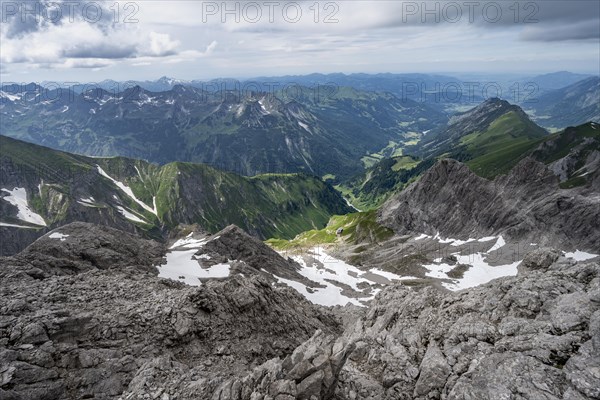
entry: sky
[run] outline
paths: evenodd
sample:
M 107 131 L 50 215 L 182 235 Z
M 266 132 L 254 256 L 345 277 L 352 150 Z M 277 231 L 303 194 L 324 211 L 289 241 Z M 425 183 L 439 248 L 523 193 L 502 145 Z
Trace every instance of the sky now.
M 130 1 L 101 0 L 93 1 L 62 0 L 44 1 L 16 1 L 0 0 L 0 79 L 4 82 L 94 82 L 105 79 L 126 80 L 152 80 L 164 76 L 188 80 L 205 80 L 222 77 L 243 78 L 320 73 L 390 72 L 395 73 L 466 73 L 473 72 L 535 74 L 565 70 L 582 73 L 600 74 L 600 1 L 377 1 L 172 1 L 152 0 Z

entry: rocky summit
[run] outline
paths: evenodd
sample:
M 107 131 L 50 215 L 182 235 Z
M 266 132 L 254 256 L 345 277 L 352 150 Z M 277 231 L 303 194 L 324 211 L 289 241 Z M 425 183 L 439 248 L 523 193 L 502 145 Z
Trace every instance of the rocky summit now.
M 540 248 L 528 254 L 518 267 L 518 276 L 498 279 L 478 287 L 457 292 L 444 292 L 432 287 L 412 288 L 401 284 L 389 285 L 378 293 L 368 309 L 341 307 L 327 308 L 310 303 L 291 288 L 277 286 L 260 274 L 233 273 L 227 278 L 204 281 L 199 287 L 160 278 L 152 265 L 165 249 L 160 244 L 107 228 L 77 222 L 47 234 L 17 256 L 0 260 L 0 399 L 17 399 L 267 399 L 594 399 L 600 397 L 600 266 L 597 260 L 576 261 L 551 248 Z M 239 228 L 229 226 L 197 252 L 253 264 L 253 269 L 283 257 L 258 250 Z
M 593 184 L 566 190 L 560 188 L 558 177 L 544 164 L 526 157 L 507 174 L 491 180 L 480 177 L 470 170 L 467 165 L 451 159 L 441 160 L 423 175 L 421 180 L 389 199 L 379 211 L 379 221 L 400 233 L 421 232 L 462 238 L 479 237 L 502 234 L 513 240 L 522 240 L 555 246 L 577 246 L 597 249 L 600 242 L 600 198 Z
M 89 242 L 71 240 L 74 230 L 84 227 L 79 225 L 60 228 L 66 239 L 42 237 L 33 246 L 53 251 L 57 266 L 64 264 L 69 267 L 58 275 L 52 268 L 43 270 L 35 266 L 46 261 L 45 255 L 38 260 L 31 257 L 33 248 L 26 250 L 21 257 L 2 260 L 1 280 L 0 399 L 71 399 L 94 398 L 102 399 L 133 398 L 209 398 L 225 379 L 241 375 L 274 357 L 285 357 L 317 330 L 336 335 L 340 333 L 340 321 L 329 311 L 315 307 L 290 288 L 275 288 L 266 280 L 258 276 L 246 278 L 236 274 L 226 281 L 211 281 L 197 288 L 157 277 L 157 271 L 141 266 L 138 253 L 127 254 L 126 250 L 136 246 L 150 261 L 155 243 L 131 237 L 115 230 L 86 226 L 91 236 L 100 232 L 104 236 L 96 240 L 107 249 L 86 252 Z M 111 258 L 111 246 L 119 243 L 123 251 L 113 267 L 106 268 L 102 261 Z M 47 244 L 52 239 L 56 246 Z

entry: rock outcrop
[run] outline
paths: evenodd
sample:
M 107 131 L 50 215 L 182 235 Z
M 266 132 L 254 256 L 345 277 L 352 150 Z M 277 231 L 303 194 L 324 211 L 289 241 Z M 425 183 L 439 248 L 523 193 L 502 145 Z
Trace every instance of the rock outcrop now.
M 152 270 L 136 267 L 137 255 L 122 256 L 120 268 L 83 267 L 59 275 L 33 268 L 31 263 L 13 263 L 15 258 L 1 259 L 0 282 L 0 399 L 132 399 L 283 400 L 476 399 L 552 399 L 583 400 L 599 398 L 600 340 L 600 266 L 597 261 L 577 262 L 552 249 L 541 249 L 529 254 L 519 267 L 518 276 L 498 279 L 485 285 L 451 294 L 429 287 L 416 290 L 403 285 L 388 286 L 379 293 L 364 315 L 337 309 L 327 310 L 311 304 L 290 288 L 278 288 L 258 274 L 247 276 L 237 274 L 194 287 L 156 277 Z M 68 248 L 66 240 L 52 239 Z
M 213 236 L 196 254 L 197 257 L 208 256 L 210 261 L 203 262 L 209 264 L 225 263 L 231 260 L 241 261 L 258 271 L 264 270 L 269 273 L 280 277 L 302 281 L 311 282 L 298 273 L 301 265 L 289 258 L 287 260 L 270 247 L 261 241 L 251 236 L 235 225 L 230 225 Z
M 524 261 L 519 276 L 499 279 L 480 287 L 456 293 L 444 294 L 432 287 L 416 291 L 401 285 L 384 288 L 366 315 L 347 328 L 337 340 L 318 333 L 299 347 L 285 360 L 276 359 L 270 360 L 243 377 L 226 381 L 213 394 L 212 400 L 265 399 L 390 399 L 453 399 L 596 399 L 600 395 L 598 371 L 600 363 L 600 265 L 596 262 L 579 263 L 562 257 L 554 249 L 543 249 L 530 254 Z
M 544 246 L 556 246 L 595 250 L 600 242 L 600 195 L 591 188 L 560 189 L 558 179 L 545 165 L 526 157 L 507 175 L 501 176 L 492 181 L 477 176 L 465 164 L 449 159 L 441 160 L 418 181 L 386 202 L 380 210 L 379 221 L 399 233 L 423 232 L 433 235 L 439 232 L 442 236 L 465 239 L 472 237 L 481 237 L 501 234 L 514 241 L 530 240 Z
M 37 240 L 8 262 L 20 265 L 30 265 L 49 274 L 75 273 L 91 269 L 98 269 L 121 268 L 130 266 L 156 273 L 155 265 L 159 264 L 166 250 L 164 245 L 155 241 L 143 239 L 139 237 L 110 227 L 81 222 L 74 222 L 51 231 Z
M 330 399 L 334 394 L 339 374 L 354 346 L 343 338 L 337 340 L 333 337 L 325 335 L 321 331 L 317 331 L 313 337 L 294 350 L 292 354 L 284 359 L 272 359 L 257 368 L 245 377 L 230 380 L 221 385 L 213 395 L 211 400 L 237 400 L 258 398 L 263 399 L 291 400 Z
M 185 398 L 205 398 L 227 378 L 274 357 L 283 357 L 319 329 L 332 333 L 336 332 L 337 323 L 332 316 L 322 313 L 291 289 L 275 289 L 261 278 L 246 279 L 236 275 L 225 282 L 214 281 L 195 289 L 143 274 L 136 270 L 114 271 L 91 270 L 74 276 L 54 276 L 39 280 L 16 268 L 4 266 L 2 272 L 2 295 L 0 335 L 0 368 L 2 378 L 0 397 L 4 399 L 64 399 L 97 398 L 116 399 L 123 393 L 134 393 L 133 399 L 160 392 L 186 393 Z
M 332 314 L 308 302 L 294 290 L 276 287 L 260 276 L 233 275 L 225 281 L 210 281 L 199 287 L 191 287 L 157 277 L 154 270 L 146 267 L 154 258 L 154 242 L 138 239 L 110 229 L 77 224 L 59 229 L 64 239 L 43 237 L 20 256 L 0 260 L 0 399 L 76 399 L 89 398 L 106 399 L 129 398 L 208 398 L 225 380 L 242 375 L 273 357 L 285 357 L 318 330 L 327 335 L 340 335 L 340 323 Z
M 340 375 L 336 396 L 341 399 L 491 399 L 518 398 L 541 399 L 594 399 L 599 395 L 597 370 L 600 365 L 600 297 L 600 267 L 598 262 L 579 263 L 563 258 L 557 258 L 555 250 L 545 250 L 526 258 L 527 268 L 522 268 L 516 277 L 498 279 L 480 287 L 445 295 L 430 287 L 416 292 L 400 285 L 386 288 L 376 299 L 367 315 L 344 333 L 345 340 L 356 345 Z

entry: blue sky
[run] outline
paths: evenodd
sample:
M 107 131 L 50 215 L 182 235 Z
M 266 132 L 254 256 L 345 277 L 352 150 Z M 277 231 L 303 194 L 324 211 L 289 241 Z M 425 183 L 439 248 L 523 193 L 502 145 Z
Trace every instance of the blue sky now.
M 212 1 L 73 1 L 70 5 L 45 2 L 0 0 L 0 73 L 3 81 L 40 81 L 44 80 L 88 82 L 106 79 L 155 79 L 164 75 L 188 80 L 227 77 L 244 78 L 320 72 L 396 72 L 473 72 L 534 74 L 563 70 L 598 74 L 600 67 L 600 2 L 596 1 L 426 1 Z

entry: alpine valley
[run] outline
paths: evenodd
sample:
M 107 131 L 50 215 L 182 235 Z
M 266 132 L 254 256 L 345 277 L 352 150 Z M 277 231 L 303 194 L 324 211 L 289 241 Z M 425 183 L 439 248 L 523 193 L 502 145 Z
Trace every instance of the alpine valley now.
M 428 90 L 440 83 L 467 82 L 473 77 L 418 74 L 321 74 L 260 79 L 258 90 L 234 90 L 253 81 L 217 80 L 204 82 L 169 79 L 133 82 L 123 91 L 124 82 L 106 81 L 94 88 L 51 89 L 51 84 L 5 84 L 0 95 L 0 398 L 10 400 L 106 399 L 307 400 L 577 400 L 600 399 L 600 95 L 597 76 L 561 72 L 543 75 L 503 77 L 502 87 L 533 81 L 540 90 L 536 103 L 487 96 L 465 98 L 461 88 L 451 93 Z M 266 83 L 288 85 L 283 89 L 263 91 Z

